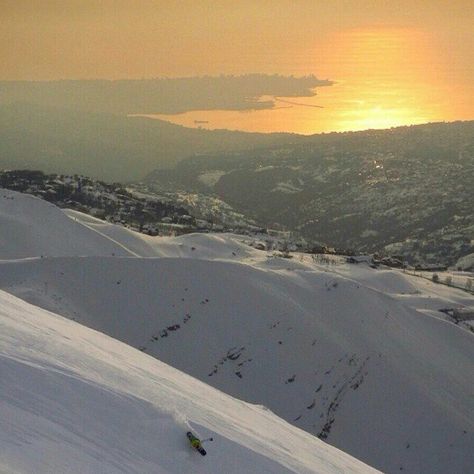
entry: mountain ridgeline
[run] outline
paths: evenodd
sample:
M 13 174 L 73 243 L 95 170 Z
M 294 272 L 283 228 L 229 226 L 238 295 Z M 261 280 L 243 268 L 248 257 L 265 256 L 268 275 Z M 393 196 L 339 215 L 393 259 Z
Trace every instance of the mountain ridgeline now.
M 239 211 L 247 214 L 268 226 L 278 224 L 305 236 L 337 247 L 352 248 L 364 252 L 380 252 L 401 255 L 411 263 L 424 262 L 440 262 L 453 265 L 459 257 L 473 252 L 474 216 L 472 205 L 474 198 L 474 121 L 443 123 L 350 133 L 335 133 L 301 138 L 292 144 L 278 145 L 257 150 L 196 156 L 180 162 L 173 170 L 159 170 L 149 175 L 147 183 L 154 183 L 157 189 L 185 189 L 218 196 Z
M 41 170 L 47 173 L 80 174 L 112 182 L 116 181 L 125 182 L 141 179 L 157 168 L 167 168 L 196 153 L 218 153 L 233 150 L 241 151 L 288 142 L 293 135 L 287 134 L 255 134 L 223 130 L 213 131 L 186 128 L 163 121 L 141 117 L 131 117 L 104 112 L 93 112 L 24 102 L 8 104 L 0 103 L 0 168 Z

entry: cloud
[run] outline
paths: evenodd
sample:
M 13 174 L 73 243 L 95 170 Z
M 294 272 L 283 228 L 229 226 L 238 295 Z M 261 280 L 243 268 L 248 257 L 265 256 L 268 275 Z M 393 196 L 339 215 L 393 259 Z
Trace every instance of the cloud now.
M 249 74 L 240 76 L 212 76 L 139 80 L 124 80 L 110 81 L 106 80 L 26 81 L 9 81 L 0 82 L 0 92 L 1 102 L 6 103 L 20 101 L 85 111 L 124 114 L 175 114 L 195 110 L 252 110 L 271 109 L 275 107 L 275 102 L 286 102 L 279 97 L 311 97 L 316 95 L 315 88 L 332 85 L 331 81 L 318 79 L 313 75 L 301 77 L 259 74 Z M 292 105 L 306 105 L 288 101 Z

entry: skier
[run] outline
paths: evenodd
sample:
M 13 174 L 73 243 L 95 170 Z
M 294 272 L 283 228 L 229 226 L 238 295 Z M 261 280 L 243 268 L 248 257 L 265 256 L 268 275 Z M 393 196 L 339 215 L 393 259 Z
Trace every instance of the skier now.
M 188 431 L 186 434 L 190 442 L 191 446 L 199 452 L 203 456 L 207 454 L 203 447 L 202 446 L 202 441 L 194 435 L 193 434 L 192 432 Z M 212 441 L 212 438 L 208 439 Z

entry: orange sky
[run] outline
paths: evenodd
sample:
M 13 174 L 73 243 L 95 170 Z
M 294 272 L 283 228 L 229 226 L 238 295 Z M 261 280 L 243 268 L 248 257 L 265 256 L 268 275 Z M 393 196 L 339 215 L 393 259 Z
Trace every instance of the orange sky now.
M 300 75 L 309 73 L 339 82 L 334 87 L 318 89 L 318 99 L 311 99 L 311 103 L 323 105 L 325 109 L 294 107 L 277 111 L 263 111 L 254 116 L 237 114 L 229 118 L 236 128 L 266 131 L 281 129 L 303 132 L 352 129 L 387 126 L 424 121 L 474 118 L 474 3 L 470 0 L 344 0 L 319 1 L 315 0 L 201 0 L 165 0 L 0 0 L 0 80 L 33 80 L 107 78 L 111 79 L 188 76 L 210 74 L 238 74 L 256 72 Z M 225 112 L 214 118 L 215 126 L 231 126 L 224 119 Z M 175 119 L 194 121 L 194 116 Z

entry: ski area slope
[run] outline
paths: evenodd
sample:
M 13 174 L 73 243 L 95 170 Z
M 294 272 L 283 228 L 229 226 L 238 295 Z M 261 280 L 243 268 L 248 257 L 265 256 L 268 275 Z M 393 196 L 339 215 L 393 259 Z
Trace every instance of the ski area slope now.
M 45 228 L 39 216 L 34 225 L 66 247 L 69 238 L 80 239 L 81 249 L 93 246 L 89 238 L 100 238 L 101 252 L 79 253 L 73 248 L 68 255 L 0 261 L 0 288 L 29 302 L 112 336 L 237 398 L 265 406 L 284 419 L 384 472 L 464 474 L 474 465 L 474 353 L 473 334 L 445 320 L 440 309 L 474 305 L 474 296 L 393 270 L 346 264 L 341 257 L 314 259 L 308 255 L 294 254 L 292 259 L 280 258 L 244 244 L 253 238 L 221 234 L 193 234 L 175 238 L 152 238 L 67 210 L 69 216 L 60 227 Z M 16 255 L 28 255 L 21 239 L 7 242 Z M 61 211 L 37 200 L 37 214 Z M 68 225 L 84 227 L 71 236 Z M 122 249 L 123 253 L 111 257 L 111 249 Z
M 134 254 L 118 243 L 106 238 L 83 224 L 70 219 L 63 211 L 54 205 L 35 197 L 0 188 L 0 259 L 4 259 L 49 256 L 86 255 L 103 255 L 130 256 Z
M 188 236 L 173 238 L 157 238 L 134 232 L 120 225 L 114 225 L 74 210 L 63 210 L 52 204 L 33 196 L 0 188 L 0 259 L 14 259 L 45 256 L 90 256 L 145 257 L 193 257 L 199 253 L 201 258 L 217 258 L 224 254 L 234 259 L 255 253 L 253 249 L 236 241 L 231 245 L 217 236 L 209 238 L 203 235 L 194 235 L 191 245 L 186 245 Z M 239 256 L 231 254 L 235 250 L 240 252 Z M 203 244 L 207 252 L 203 252 Z M 208 244 L 213 239 L 213 245 Z
M 184 257 L 213 260 L 217 259 L 234 260 L 240 260 L 244 258 L 261 258 L 261 253 L 245 244 L 230 234 L 190 234 L 177 237 L 156 237 L 138 233 L 119 225 L 115 225 L 74 210 L 64 210 L 65 214 L 76 221 L 121 245 L 136 256 L 147 257 Z
M 66 316 L 125 342 L 238 398 L 264 405 L 285 419 L 385 472 L 436 473 L 466 473 L 474 463 L 473 340 L 472 334 L 436 316 L 435 308 L 446 306 L 446 301 L 472 302 L 472 297 L 460 291 L 439 296 L 418 290 L 417 281 L 397 272 L 342 265 L 319 268 L 311 263 L 275 258 L 254 264 L 186 258 L 156 258 L 61 257 L 0 262 L 0 287 L 39 306 Z
M 28 473 L 108 474 L 117 473 L 138 474 L 185 473 L 320 473 L 372 473 L 377 471 L 285 422 L 264 408 L 244 403 L 212 388 L 122 343 L 56 315 L 35 307 L 1 291 L 0 296 L 0 402 L 2 409 L 0 420 L 0 471 L 13 474 Z M 212 436 L 215 440 L 207 445 L 208 455 L 204 458 L 191 449 L 185 434 L 190 428 L 204 437 Z

